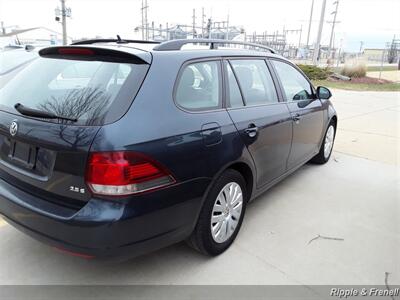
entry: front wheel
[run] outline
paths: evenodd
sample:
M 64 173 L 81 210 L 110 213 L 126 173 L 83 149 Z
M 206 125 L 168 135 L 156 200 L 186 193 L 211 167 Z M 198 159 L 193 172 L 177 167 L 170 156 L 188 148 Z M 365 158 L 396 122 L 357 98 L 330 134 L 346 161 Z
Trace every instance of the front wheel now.
M 325 134 L 323 143 L 321 145 L 319 153 L 316 156 L 311 159 L 311 162 L 319 164 L 323 164 L 327 162 L 330 158 L 333 148 L 335 137 L 335 128 L 334 123 L 331 122 L 327 129 L 326 133 Z
M 239 232 L 244 215 L 246 206 L 247 198 L 246 186 L 245 181 L 240 173 L 234 170 L 229 169 L 220 176 L 212 186 L 208 194 L 200 214 L 198 222 L 188 242 L 190 246 L 205 254 L 214 256 L 220 254 L 229 248 Z

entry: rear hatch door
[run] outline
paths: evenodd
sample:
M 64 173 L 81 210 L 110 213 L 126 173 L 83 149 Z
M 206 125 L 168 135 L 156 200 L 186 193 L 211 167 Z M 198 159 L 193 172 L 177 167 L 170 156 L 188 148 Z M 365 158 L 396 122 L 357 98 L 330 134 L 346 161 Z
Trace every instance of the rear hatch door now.
M 149 57 L 144 53 L 137 55 L 112 49 L 89 47 L 49 47 L 40 51 L 40 57 L 23 70 L 10 82 L 0 90 L 0 178 L 19 188 L 48 201 L 68 207 L 80 209 L 91 197 L 85 183 L 86 164 L 91 145 L 101 126 L 114 122 L 124 115 L 132 103 L 147 73 L 149 66 Z M 25 107 L 24 111 L 18 108 Z

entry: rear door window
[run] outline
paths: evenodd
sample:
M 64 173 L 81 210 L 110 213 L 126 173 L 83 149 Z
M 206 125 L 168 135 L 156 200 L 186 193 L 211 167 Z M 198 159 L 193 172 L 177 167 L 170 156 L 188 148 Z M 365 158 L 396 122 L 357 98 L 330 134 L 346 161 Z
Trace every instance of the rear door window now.
M 272 61 L 281 82 L 287 101 L 293 101 L 308 100 L 313 99 L 313 95 L 310 83 L 307 80 L 301 73 L 292 66 L 287 63 L 281 61 L 273 60 Z
M 47 58 L 40 57 L 23 70 L 0 91 L 0 109 L 13 113 L 18 114 L 14 107 L 16 103 L 20 103 L 27 107 L 53 113 L 57 115 L 78 120 L 77 125 L 100 125 L 114 121 L 121 117 L 130 106 L 144 78 L 148 68 L 148 64 L 138 64 L 97 61 L 87 61 Z
M 220 89 L 221 82 L 220 61 L 205 61 L 203 62 L 198 62 L 189 64 L 184 67 L 181 72 L 176 86 L 175 101 L 179 106 L 185 109 L 197 111 L 217 109 L 222 107 L 221 102 L 221 87 Z
M 260 105 L 273 103 L 277 103 L 278 99 L 274 83 L 265 61 L 263 60 L 247 60 L 231 60 L 230 62 L 232 66 L 240 85 L 240 86 L 246 105 Z

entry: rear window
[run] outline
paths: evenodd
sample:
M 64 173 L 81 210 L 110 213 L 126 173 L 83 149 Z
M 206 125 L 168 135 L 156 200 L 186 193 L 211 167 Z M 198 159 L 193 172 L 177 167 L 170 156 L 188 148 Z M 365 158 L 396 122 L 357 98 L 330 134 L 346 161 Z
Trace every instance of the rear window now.
M 175 99 L 178 105 L 186 109 L 196 111 L 217 109 L 221 107 L 220 75 L 220 68 L 219 61 L 205 61 L 186 65 L 182 71 L 177 85 Z
M 71 60 L 65 59 L 39 58 L 33 62 L 0 90 L 0 109 L 16 114 L 20 114 L 14 108 L 15 103 L 20 103 L 27 107 L 53 113 L 59 116 L 76 119 L 78 125 L 100 125 L 113 122 L 120 118 L 127 110 L 132 102 L 144 78 L 148 68 L 147 64 L 116 63 L 112 62 Z

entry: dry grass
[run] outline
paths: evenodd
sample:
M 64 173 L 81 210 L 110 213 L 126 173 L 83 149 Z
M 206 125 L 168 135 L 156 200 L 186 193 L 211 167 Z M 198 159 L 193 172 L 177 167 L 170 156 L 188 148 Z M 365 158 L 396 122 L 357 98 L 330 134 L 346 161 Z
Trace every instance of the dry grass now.
M 366 76 L 367 68 L 365 63 L 361 61 L 354 61 L 352 62 L 347 64 L 341 69 L 340 73 L 345 76 L 352 77 L 350 78 L 356 77 L 354 78 L 364 77 Z

